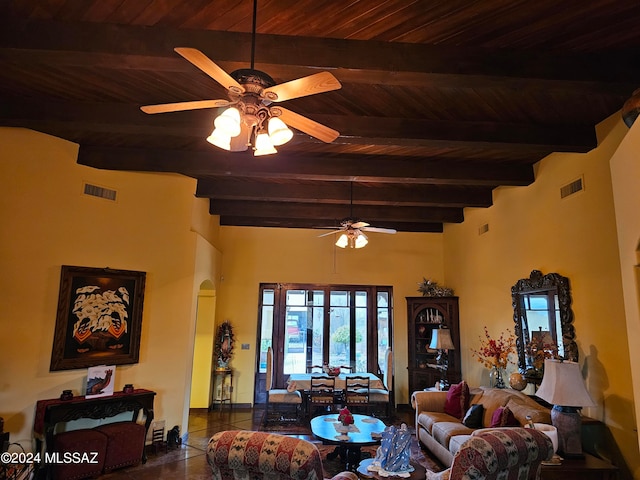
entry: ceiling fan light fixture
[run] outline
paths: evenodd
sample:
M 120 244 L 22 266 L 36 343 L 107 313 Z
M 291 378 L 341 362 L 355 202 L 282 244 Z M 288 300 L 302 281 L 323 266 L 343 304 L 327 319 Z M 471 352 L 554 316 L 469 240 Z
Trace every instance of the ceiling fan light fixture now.
M 259 156 L 273 154 L 278 152 L 274 147 L 268 135 L 265 131 L 261 131 L 256 135 L 255 144 L 254 156 Z
M 365 234 L 361 232 L 360 233 L 360 234 L 356 236 L 354 244 L 355 249 L 362 248 L 368 244 L 368 240 Z
M 293 136 L 293 133 L 281 119 L 277 117 L 272 117 L 269 119 L 268 126 L 269 138 L 274 146 L 279 146 L 284 144 L 291 140 Z
M 342 233 L 339 237 L 337 241 L 336 240 L 335 245 L 341 248 L 345 248 L 348 246 L 349 242 L 349 238 L 347 234 L 346 233 Z
M 213 145 L 225 150 L 230 151 L 231 149 L 230 142 L 231 144 L 231 137 L 223 132 L 219 128 L 215 128 L 212 132 L 207 138 L 206 140 Z
M 238 109 L 234 107 L 229 107 L 214 120 L 215 127 L 230 137 L 235 137 L 239 135 L 241 131 L 240 119 L 240 113 Z

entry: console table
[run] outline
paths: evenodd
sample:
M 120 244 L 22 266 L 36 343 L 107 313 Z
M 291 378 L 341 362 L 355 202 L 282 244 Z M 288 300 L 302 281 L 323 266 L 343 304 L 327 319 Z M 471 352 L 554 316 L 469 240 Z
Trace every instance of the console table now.
M 36 440 L 36 452 L 42 452 L 43 441 L 47 452 L 52 447 L 55 425 L 62 422 L 67 422 L 84 418 L 101 419 L 111 417 L 123 412 L 131 411 L 134 422 L 141 410 L 146 414 L 145 429 L 146 433 L 154 417 L 153 406 L 155 392 L 143 389 L 135 389 L 132 393 L 116 392 L 109 396 L 91 398 L 87 399 L 83 396 L 76 396 L 68 400 L 54 399 L 41 400 L 37 402 L 34 423 L 34 432 Z M 146 456 L 143 452 L 142 462 L 146 463 Z
M 582 480 L 613 480 L 617 479 L 618 468 L 610 463 L 589 454 L 584 453 L 584 458 L 577 458 L 563 459 L 561 465 L 542 465 L 540 475 L 540 480 L 565 480 L 571 478 L 579 478 Z
M 229 368 L 225 369 L 216 369 L 212 370 L 212 378 L 211 395 L 209 407 L 209 411 L 214 410 L 216 402 L 219 406 L 220 410 L 227 401 L 231 409 L 232 404 L 233 380 L 233 370 Z

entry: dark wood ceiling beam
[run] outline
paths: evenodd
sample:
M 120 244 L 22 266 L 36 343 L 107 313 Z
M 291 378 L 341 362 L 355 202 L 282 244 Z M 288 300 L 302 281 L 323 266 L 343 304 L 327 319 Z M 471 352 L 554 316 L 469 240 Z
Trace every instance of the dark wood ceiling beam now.
M 350 184 L 346 182 L 336 182 L 317 184 L 285 184 L 272 182 L 239 180 L 221 178 L 217 179 L 202 179 L 198 181 L 196 196 L 220 200 L 264 201 L 277 202 L 318 203 L 348 205 L 353 197 L 353 205 L 377 205 L 430 207 L 434 206 L 447 207 L 489 207 L 492 203 L 492 187 L 446 187 L 430 185 L 413 185 L 409 188 L 397 185 L 385 184 L 370 188 L 353 183 L 353 195 L 351 195 Z
M 226 216 L 220 216 L 220 226 L 258 227 L 297 228 L 317 229 L 319 224 L 317 219 L 293 219 L 278 217 L 262 217 L 240 216 L 237 217 L 224 215 Z M 385 228 L 393 228 L 403 232 L 439 233 L 443 233 L 443 224 L 438 222 L 379 222 L 374 226 Z M 327 220 L 327 226 L 331 225 L 331 220 Z M 324 233 L 319 230 L 316 235 Z M 335 223 L 336 228 L 340 225 Z
M 603 82 L 632 86 L 640 83 L 640 51 L 607 51 L 585 54 L 575 53 L 563 54 L 525 50 L 462 48 L 403 43 L 266 35 L 258 35 L 256 39 L 256 68 L 263 64 L 288 66 L 313 64 L 313 68 L 367 70 L 378 73 L 379 82 L 391 82 L 396 72 L 419 72 L 431 74 L 476 75 L 491 77 L 490 83 L 507 81 L 497 77 L 544 79 L 556 81 Z M 65 52 L 56 54 L 58 64 L 92 65 L 97 62 L 106 68 L 150 68 L 158 62 L 168 62 L 164 68 L 168 70 L 194 68 L 185 62 L 180 66 L 173 51 L 173 47 L 184 46 L 198 48 L 217 62 L 241 62 L 246 68 L 250 58 L 251 34 L 245 33 L 130 26 L 111 24 L 52 22 L 48 21 L 20 22 L 6 17 L 0 21 L 0 60 L 18 59 L 22 53 L 36 55 L 40 52 Z M 79 53 L 90 54 L 81 59 L 77 57 Z M 393 72 L 379 77 L 383 71 Z M 150 59 L 144 57 L 166 57 Z M 44 57 L 41 61 L 51 61 Z
M 508 148 L 512 151 L 540 156 L 555 152 L 585 152 L 597 146 L 595 129 L 590 126 L 543 125 L 488 122 L 462 122 L 391 118 L 312 114 L 307 116 L 339 131 L 342 135 L 334 142 L 340 144 L 352 144 L 414 146 L 479 147 Z M 61 131 L 81 130 L 86 132 L 113 133 L 128 135 L 141 135 L 178 136 L 190 138 L 205 138 L 209 135 L 215 110 L 201 110 L 160 115 L 146 115 L 136 105 L 103 103 L 38 102 L 25 99 L 20 101 L 8 100 L 0 103 L 0 125 L 32 128 L 54 134 Z
M 247 201 L 210 200 L 210 214 L 223 216 L 276 217 L 280 216 L 284 218 L 340 219 L 351 216 L 350 208 L 343 206 L 327 204 L 315 204 L 285 203 L 275 202 L 271 203 Z M 356 217 L 361 219 L 374 218 L 378 221 L 392 222 L 396 221 L 461 223 L 464 218 L 462 208 L 432 207 L 428 208 L 418 207 L 397 207 L 362 205 L 353 211 Z
M 451 159 L 445 161 L 400 157 L 378 156 L 344 157 L 339 158 L 308 155 L 278 153 L 270 162 L 268 158 L 253 157 L 250 153 L 229 153 L 211 150 L 212 152 L 109 148 L 80 145 L 78 164 L 112 170 L 159 172 L 175 172 L 196 178 L 202 176 L 289 179 L 296 180 L 320 180 L 418 184 L 455 185 L 480 185 L 489 186 L 506 185 L 517 186 L 528 185 L 534 181 L 533 168 L 529 165 L 478 163 L 459 163 Z

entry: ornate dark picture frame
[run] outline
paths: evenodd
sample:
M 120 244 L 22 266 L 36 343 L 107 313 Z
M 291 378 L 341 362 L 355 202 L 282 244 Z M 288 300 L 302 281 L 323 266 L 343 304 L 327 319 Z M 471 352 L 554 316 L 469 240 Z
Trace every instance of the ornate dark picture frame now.
M 100 365 L 117 365 L 138 363 L 140 340 L 146 272 L 85 267 L 63 265 L 61 271 L 59 298 L 50 367 L 50 371 L 85 368 Z

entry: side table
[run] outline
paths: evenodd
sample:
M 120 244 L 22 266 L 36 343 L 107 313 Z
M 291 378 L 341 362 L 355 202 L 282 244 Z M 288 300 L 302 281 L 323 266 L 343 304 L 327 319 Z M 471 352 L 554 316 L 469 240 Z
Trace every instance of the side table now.
M 583 458 L 575 458 L 563 459 L 561 465 L 542 465 L 540 475 L 540 480 L 565 480 L 569 478 L 579 478 L 582 480 L 616 480 L 617 476 L 618 468 L 610 463 L 606 461 L 585 453 Z
M 215 405 L 218 404 L 221 410 L 224 404 L 228 402 L 230 409 L 232 406 L 232 401 L 231 397 L 233 390 L 233 370 L 229 368 L 224 369 L 216 369 L 212 370 L 211 395 L 209 408 L 209 412 L 215 409 Z

